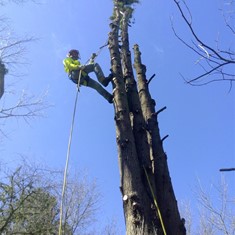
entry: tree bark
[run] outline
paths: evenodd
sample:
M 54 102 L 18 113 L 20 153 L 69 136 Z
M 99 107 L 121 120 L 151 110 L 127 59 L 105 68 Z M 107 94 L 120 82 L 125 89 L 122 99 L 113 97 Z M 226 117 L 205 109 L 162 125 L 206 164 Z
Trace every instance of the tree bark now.
M 4 64 L 1 62 L 1 59 L 0 62 L 0 100 L 1 98 L 4 93 L 4 78 L 7 72 L 7 71 Z
M 157 117 L 158 112 L 155 111 L 155 101 L 151 97 L 148 86 L 148 82 L 146 78 L 146 66 L 141 63 L 141 54 L 138 45 L 134 45 L 135 59 L 135 67 L 137 75 L 139 89 L 139 93 L 143 114 L 145 118 L 147 124 L 149 145 L 151 149 L 151 159 L 153 163 L 153 172 L 155 181 L 156 195 L 158 203 L 162 216 L 166 230 L 168 235 L 182 234 L 186 234 L 185 230 L 184 225 L 181 220 L 171 181 L 167 163 L 167 157 L 164 151 L 163 146 L 163 140 L 160 136 L 160 132 L 158 124 Z
M 145 75 L 139 55 L 135 49 L 136 60 L 135 67 L 138 75 L 139 91 L 134 76 L 131 59 L 131 53 L 129 49 L 128 25 L 133 10 L 129 7 L 125 7 L 122 1 L 114 0 L 114 11 L 112 23 L 110 24 L 109 43 L 109 47 L 113 76 L 113 87 L 116 133 L 121 184 L 120 188 L 122 193 L 124 213 L 127 235 L 136 235 L 140 234 L 151 235 L 159 235 L 166 234 L 164 230 L 171 235 L 185 235 L 180 231 L 181 222 L 166 162 L 166 156 L 163 150 L 158 128 L 156 121 L 156 116 L 152 110 L 152 100 L 150 94 L 146 92 L 146 83 L 143 77 Z M 156 198 L 161 212 L 156 207 Z M 161 214 L 163 218 L 163 223 L 161 223 Z M 119 36 L 121 36 L 121 44 L 119 41 Z
M 132 130 L 134 138 L 136 149 L 137 157 L 139 162 L 140 168 L 140 172 L 142 181 L 143 193 L 142 198 L 143 196 L 142 206 L 143 204 L 144 209 L 142 213 L 144 217 L 145 221 L 144 225 L 147 229 L 148 233 L 151 231 L 153 232 L 157 230 L 158 224 L 159 223 L 156 212 L 153 205 L 153 200 L 144 169 L 148 170 L 148 173 L 151 183 L 153 179 L 151 172 L 151 165 L 147 135 L 146 130 L 146 124 L 142 113 L 140 101 L 138 93 L 137 85 L 135 80 L 132 66 L 131 55 L 129 48 L 128 23 L 131 17 L 131 12 L 129 8 L 124 9 L 122 10 L 123 16 L 122 14 L 121 29 L 121 43 L 122 41 L 121 49 L 122 61 L 123 75 L 125 83 L 125 91 L 126 91 Z
M 109 46 L 112 66 L 112 70 L 114 75 L 113 81 L 114 91 L 115 123 L 116 121 L 116 138 L 118 149 L 119 168 L 120 168 L 121 185 L 120 187 L 123 199 L 123 203 L 126 226 L 126 234 L 130 235 L 143 234 L 153 234 L 153 227 L 156 220 L 152 220 L 152 215 L 155 211 L 151 208 L 152 203 L 149 196 L 147 195 L 143 178 L 143 170 L 137 155 L 136 145 L 131 122 L 127 96 L 122 68 L 121 58 L 119 48 L 119 43 L 118 39 L 120 20 L 118 12 L 116 18 L 110 25 L 111 29 L 109 36 Z

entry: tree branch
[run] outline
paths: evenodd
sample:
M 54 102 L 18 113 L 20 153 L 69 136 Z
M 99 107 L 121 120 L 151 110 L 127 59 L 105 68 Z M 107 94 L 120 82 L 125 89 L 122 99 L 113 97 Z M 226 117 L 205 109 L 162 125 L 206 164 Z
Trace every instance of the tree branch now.
M 218 48 L 214 48 L 203 41 L 197 34 L 194 29 L 192 22 L 192 16 L 190 11 L 185 1 L 186 0 L 182 0 L 183 4 L 190 16 L 189 20 L 185 12 L 181 6 L 179 0 L 173 0 L 177 7 L 183 19 L 190 31 L 193 37 L 196 42 L 192 42 L 193 46 L 188 43 L 177 34 L 172 23 L 172 28 L 175 35 L 183 44 L 201 57 L 197 62 L 201 65 L 205 72 L 193 79 L 187 79 L 187 83 L 191 85 L 198 85 L 198 84 L 193 83 L 202 78 L 204 78 L 209 75 L 211 76 L 215 74 L 214 72 L 218 73 L 223 79 L 213 79 L 208 82 L 203 82 L 199 84 L 200 85 L 205 85 L 212 82 L 219 81 L 224 81 L 235 82 L 235 73 L 229 72 L 229 68 L 226 68 L 227 71 L 222 70 L 228 65 L 233 65 L 234 67 L 235 62 L 234 55 L 235 57 L 234 51 L 230 50 L 231 49 L 225 50 L 221 50 Z M 227 22 L 224 15 L 225 22 L 227 27 L 229 25 L 228 20 Z M 202 62 L 207 63 L 206 67 L 201 64 Z

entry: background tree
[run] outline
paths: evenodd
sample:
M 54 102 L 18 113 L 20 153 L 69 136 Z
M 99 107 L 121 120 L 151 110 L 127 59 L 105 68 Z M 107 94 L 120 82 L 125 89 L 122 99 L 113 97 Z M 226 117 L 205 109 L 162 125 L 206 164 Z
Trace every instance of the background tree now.
M 18 82 L 20 76 L 21 76 L 19 67 L 26 64 L 25 56 L 27 47 L 29 43 L 35 40 L 33 37 L 25 37 L 21 38 L 15 35 L 11 29 L 7 18 L 1 17 L 0 20 L 0 38 L 1 42 L 0 47 L 0 97 L 1 101 L 0 106 L 0 117 L 1 121 L 0 126 L 0 141 L 5 134 L 3 128 L 4 124 L 12 118 L 20 118 L 28 121 L 33 118 L 37 116 L 41 116 L 43 114 L 43 110 L 49 107 L 49 106 L 45 101 L 46 92 L 43 92 L 43 94 L 38 96 L 30 95 L 24 90 L 18 95 L 19 90 L 15 89 L 18 85 L 14 84 L 16 78 Z M 0 4 L 2 7 L 8 3 L 12 2 L 15 3 L 25 3 L 31 0 L 7 0 L 5 1 L 0 1 Z M 11 96 L 11 102 L 4 102 L 9 100 L 8 94 Z M 9 78 L 15 78 L 14 81 Z
M 35 2 L 36 3 L 40 1 L 40 0 L 39 1 L 35 0 L 0 0 L 0 5 L 3 6 L 9 3 L 15 3 L 20 4 L 30 2 Z
M 195 192 L 198 200 L 198 204 L 197 206 L 199 218 L 195 218 L 194 213 L 192 213 L 192 209 L 189 203 L 183 203 L 181 208 L 186 220 L 187 234 L 192 235 L 202 234 L 204 235 L 235 234 L 235 200 L 233 197 L 234 195 L 224 177 L 221 177 L 219 184 L 212 183 L 210 188 L 205 189 L 199 180 Z
M 25 162 L 12 171 L 12 170 L 7 169 L 4 174 L 1 174 L 0 191 L 0 234 L 58 234 L 59 216 L 59 206 L 61 198 L 61 192 L 62 172 L 43 169 L 41 167 L 30 165 Z M 65 209 L 66 213 L 63 222 L 63 234 L 87 234 L 95 218 L 95 213 L 98 207 L 98 202 L 99 196 L 96 187 L 94 183 L 89 183 L 84 177 L 82 181 L 77 175 L 70 175 L 73 180 L 69 179 L 67 187 Z
M 234 66 L 235 68 L 235 54 L 233 42 L 234 42 L 235 30 L 233 22 L 234 16 L 234 9 L 233 11 L 234 4 L 234 0 L 228 1 L 224 1 L 224 4 L 230 9 L 221 9 L 221 14 L 225 24 L 226 32 L 225 31 L 226 37 L 231 37 L 231 41 L 226 43 L 225 45 L 221 45 L 220 41 L 217 39 L 215 39 L 215 45 L 210 45 L 204 41 L 203 37 L 199 36 L 193 25 L 193 17 L 188 6 L 185 1 L 173 0 L 176 5 L 193 38 L 191 42 L 187 42 L 183 37 L 179 36 L 172 22 L 172 28 L 175 34 L 178 39 L 198 56 L 197 64 L 202 68 L 202 73 L 194 78 L 189 79 L 185 79 L 189 84 L 198 86 L 205 85 L 212 82 L 222 81 L 229 82 L 231 86 L 235 79 Z
M 6 70 L 4 63 L 3 65 L 2 61 L 0 61 L 0 100 L 4 92 L 4 80 L 5 76 L 7 73 L 7 68 Z
M 118 150 L 118 155 L 121 183 L 120 187 L 123 199 L 123 203 L 126 227 L 126 234 L 130 235 L 143 234 L 186 234 L 185 229 L 180 217 L 167 165 L 167 158 L 162 145 L 165 138 L 161 139 L 158 126 L 157 118 L 158 112 L 155 111 L 155 102 L 151 97 L 148 88 L 149 82 L 146 78 L 146 68 L 141 61 L 141 54 L 137 44 L 134 48 L 135 56 L 135 67 L 138 80 L 138 88 L 134 77 L 134 73 L 132 68 L 131 53 L 129 49 L 128 29 L 133 11 L 133 4 L 139 1 L 121 1 L 115 0 L 112 21 L 110 25 L 111 31 L 109 35 L 109 46 L 112 70 L 114 75 L 113 82 L 113 86 L 117 144 Z M 121 36 L 121 42 L 118 40 Z

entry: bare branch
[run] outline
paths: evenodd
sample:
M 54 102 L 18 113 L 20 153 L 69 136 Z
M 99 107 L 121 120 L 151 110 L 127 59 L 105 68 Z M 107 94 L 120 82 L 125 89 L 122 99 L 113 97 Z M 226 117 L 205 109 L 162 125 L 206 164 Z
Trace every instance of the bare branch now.
M 213 189 L 213 195 L 217 195 L 216 200 L 217 201 L 221 203 L 215 203 L 215 202 L 212 198 L 212 192 L 211 194 L 204 189 L 203 188 L 199 182 L 198 193 L 198 197 L 200 205 L 206 210 L 201 210 L 201 211 L 205 225 L 206 223 L 206 228 L 204 225 L 204 229 L 209 229 L 214 232 L 213 234 L 217 233 L 214 231 L 219 231 L 223 233 L 224 234 L 232 234 L 232 232 L 235 228 L 233 223 L 232 222 L 234 219 L 233 208 L 231 211 L 229 208 L 228 190 L 228 186 L 224 179 L 222 178 L 219 186 L 213 185 L 213 183 L 211 189 Z
M 212 82 L 221 81 L 228 81 L 231 83 L 235 81 L 235 73 L 229 71 L 228 65 L 234 66 L 235 62 L 235 56 L 234 52 L 229 48 L 226 50 L 221 50 L 218 46 L 215 48 L 209 45 L 202 40 L 197 34 L 194 29 L 192 21 L 192 16 L 190 11 L 185 1 L 182 0 L 184 6 L 187 10 L 183 10 L 179 0 L 173 0 L 175 3 L 182 17 L 195 41 L 191 42 L 192 46 L 188 43 L 177 34 L 172 22 L 172 28 L 175 35 L 183 44 L 195 53 L 201 57 L 195 62 L 203 68 L 204 72 L 200 75 L 192 79 L 185 79 L 186 82 L 191 85 L 199 86 L 208 84 Z M 213 79 L 209 81 L 203 82 L 203 80 L 209 76 L 212 76 L 216 74 L 222 76 L 222 79 Z M 224 21 L 225 19 L 226 26 L 230 28 L 231 32 L 233 32 L 233 30 L 230 25 L 228 19 L 227 21 L 224 15 Z M 190 17 L 188 18 L 185 13 L 188 13 Z M 234 37 L 234 32 L 233 34 Z M 231 90 L 231 85 L 230 88 Z
M 0 6 L 4 6 L 9 3 L 22 4 L 29 2 L 39 3 L 41 1 L 39 0 L 0 0 Z
M 3 121 L 12 118 L 21 118 L 27 122 L 31 119 L 38 116 L 42 116 L 44 110 L 51 106 L 45 103 L 46 92 L 40 96 L 37 97 L 33 95 L 27 95 L 24 90 L 17 101 L 11 101 L 16 103 L 5 105 L 6 95 L 11 93 L 11 91 L 8 91 L 5 87 L 9 88 L 9 84 L 6 84 L 6 76 L 11 75 L 15 76 L 20 75 L 18 71 L 17 66 L 26 64 L 25 54 L 28 43 L 37 40 L 32 37 L 25 36 L 20 38 L 14 34 L 10 27 L 6 18 L 1 17 L 0 20 L 0 96 L 1 100 L 0 113 L 1 126 Z M 0 0 L 0 5 L 2 6 L 6 4 L 11 2 L 20 4 L 28 2 L 37 2 L 32 0 Z M 5 96 L 3 98 L 2 96 L 4 92 Z M 1 133 L 4 133 L 3 130 L 0 130 Z
M 42 97 L 28 96 L 24 91 L 21 96 L 15 105 L 12 106 L 7 108 L 6 107 L 2 107 L 0 110 L 0 119 L 10 118 L 14 117 L 16 118 L 21 117 L 26 121 L 31 118 L 38 116 L 42 116 L 43 115 L 42 111 L 43 111 L 50 106 L 46 104 L 45 105 L 44 101 L 46 94 L 46 93 L 41 96 Z
M 0 184 L 0 234 L 56 234 L 58 229 L 59 209 L 60 191 L 63 174 L 62 171 L 57 171 L 43 168 L 39 166 L 23 161 L 23 163 L 13 171 L 7 169 L 4 173 L 1 171 L 2 177 Z M 67 186 L 67 198 L 66 202 L 67 216 L 63 222 L 64 232 L 63 234 L 81 234 L 80 230 L 84 232 L 90 226 L 93 221 L 99 198 L 95 184 L 89 182 L 83 178 L 72 175 L 73 180 L 69 179 L 69 182 Z
M 215 71 L 219 68 L 229 64 L 229 62 L 224 62 L 226 63 L 220 64 L 216 67 L 214 67 L 214 68 L 199 76 L 195 78 L 188 81 L 188 83 L 192 83 L 198 80 L 199 80 L 199 79 L 211 74 L 211 73 Z M 228 79 L 229 81 L 233 80 L 231 81 L 235 81 L 235 79 Z
M 153 74 L 147 82 L 147 84 L 151 84 L 150 83 L 155 76 L 157 74 Z
M 219 170 L 221 171 L 235 171 L 235 168 L 223 168 L 221 169 Z

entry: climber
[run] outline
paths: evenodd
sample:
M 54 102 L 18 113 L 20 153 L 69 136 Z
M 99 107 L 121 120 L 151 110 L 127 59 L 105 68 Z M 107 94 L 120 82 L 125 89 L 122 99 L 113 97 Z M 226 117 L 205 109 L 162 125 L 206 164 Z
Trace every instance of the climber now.
M 98 80 L 102 85 L 106 87 L 112 79 L 113 77 L 112 73 L 107 77 L 105 77 L 101 68 L 98 63 L 94 63 L 93 59 L 88 65 L 83 65 L 79 62 L 80 56 L 79 51 L 74 49 L 73 49 L 68 52 L 67 58 L 63 59 L 64 68 L 69 77 L 72 81 L 80 86 L 81 85 L 89 87 L 94 89 L 101 95 L 110 103 L 113 103 L 113 96 L 107 91 L 97 82 L 88 76 L 89 73 L 93 72 L 95 73 Z M 80 69 L 81 71 L 80 84 L 78 84 L 79 75 L 80 73 Z

